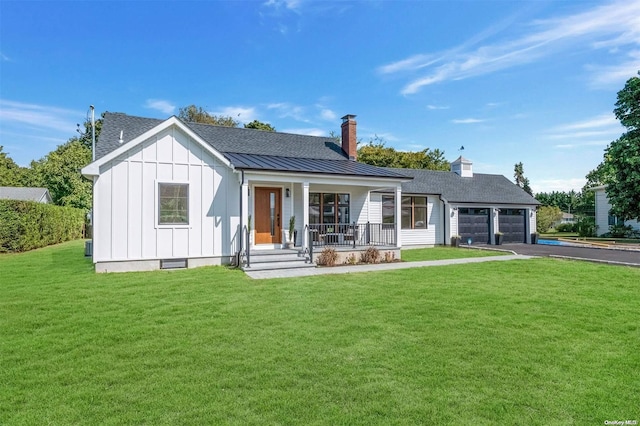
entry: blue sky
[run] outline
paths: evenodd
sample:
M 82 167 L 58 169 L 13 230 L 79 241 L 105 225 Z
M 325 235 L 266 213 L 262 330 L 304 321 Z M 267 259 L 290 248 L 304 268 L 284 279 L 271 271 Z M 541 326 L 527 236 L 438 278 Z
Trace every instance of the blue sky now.
M 97 114 L 107 111 L 166 119 L 184 105 L 196 104 L 215 114 L 230 115 L 245 123 L 256 119 L 272 124 L 279 131 L 319 135 L 339 132 L 341 115 L 357 114 L 358 136 L 365 142 L 377 135 L 398 150 L 442 149 L 450 162 L 461 154 L 474 162 L 474 172 L 503 174 L 512 180 L 514 163 L 522 161 L 534 191 L 581 190 L 587 173 L 601 162 L 604 148 L 624 131 L 612 114 L 617 92 L 640 68 L 640 1 L 369 1 L 365 2 L 285 0 L 208 2 L 202 1 L 41 2 L 0 0 L 0 144 L 20 166 L 43 156 L 75 134 L 76 124 L 84 122 L 90 104 L 95 105 Z

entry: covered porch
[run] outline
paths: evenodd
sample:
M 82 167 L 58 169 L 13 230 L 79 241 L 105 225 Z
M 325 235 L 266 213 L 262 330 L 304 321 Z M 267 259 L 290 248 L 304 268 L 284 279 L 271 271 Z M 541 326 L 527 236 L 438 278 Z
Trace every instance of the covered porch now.
M 292 247 L 305 253 L 316 253 L 326 246 L 348 249 L 366 248 L 372 246 L 383 248 L 401 248 L 400 225 L 398 219 L 391 223 L 382 223 L 380 206 L 371 202 L 370 192 L 384 189 L 395 194 L 395 217 L 400 217 L 401 183 L 398 179 L 354 176 L 313 176 L 292 173 L 288 174 L 264 172 L 246 172 L 242 184 L 241 213 L 242 217 L 244 252 Z

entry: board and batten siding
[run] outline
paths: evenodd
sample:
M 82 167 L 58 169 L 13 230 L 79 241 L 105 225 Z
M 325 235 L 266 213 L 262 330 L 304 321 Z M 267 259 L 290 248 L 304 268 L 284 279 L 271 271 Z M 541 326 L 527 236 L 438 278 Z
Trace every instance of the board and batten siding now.
M 176 127 L 172 127 L 158 134 L 112 161 L 100 166 L 100 176 L 95 180 L 94 243 L 93 254 L 95 262 L 229 256 L 237 249 L 237 231 L 239 223 L 239 185 L 233 172 L 196 142 Z M 158 225 L 158 183 L 187 183 L 189 187 L 189 225 Z

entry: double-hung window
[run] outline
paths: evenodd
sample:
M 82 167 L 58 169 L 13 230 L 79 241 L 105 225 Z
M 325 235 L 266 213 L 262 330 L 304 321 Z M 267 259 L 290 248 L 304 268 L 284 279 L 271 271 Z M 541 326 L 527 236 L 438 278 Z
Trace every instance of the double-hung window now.
M 158 225 L 189 225 L 189 185 L 181 183 L 158 183 Z

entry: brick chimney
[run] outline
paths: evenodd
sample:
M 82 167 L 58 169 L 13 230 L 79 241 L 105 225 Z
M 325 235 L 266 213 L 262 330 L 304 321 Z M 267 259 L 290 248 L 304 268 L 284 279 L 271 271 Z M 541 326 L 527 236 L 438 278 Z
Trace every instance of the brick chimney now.
M 356 115 L 345 115 L 342 119 L 343 121 L 341 126 L 342 132 L 342 149 L 349 159 L 355 161 L 357 160 L 357 151 L 356 128 L 357 124 L 355 120 Z

